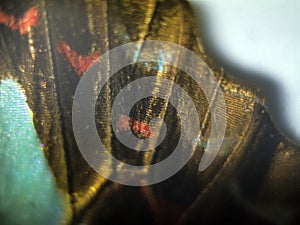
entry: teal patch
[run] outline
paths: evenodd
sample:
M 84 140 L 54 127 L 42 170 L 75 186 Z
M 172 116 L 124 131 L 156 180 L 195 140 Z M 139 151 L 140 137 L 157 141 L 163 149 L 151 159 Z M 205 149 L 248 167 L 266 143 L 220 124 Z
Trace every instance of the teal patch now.
M 20 87 L 14 80 L 7 79 L 0 81 L 0 221 L 1 225 L 31 225 L 35 224 L 42 225 L 50 225 L 59 224 L 62 212 L 62 202 L 53 177 L 45 159 L 40 144 L 32 119 L 32 113 L 27 105 L 25 96 Z

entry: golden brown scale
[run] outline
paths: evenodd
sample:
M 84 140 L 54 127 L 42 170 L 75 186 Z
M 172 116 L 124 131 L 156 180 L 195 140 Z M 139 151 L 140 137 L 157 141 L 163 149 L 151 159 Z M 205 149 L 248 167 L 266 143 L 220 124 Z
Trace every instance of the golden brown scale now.
M 116 0 L 88 0 L 82 1 L 66 0 L 48 1 L 33 1 L 28 6 L 12 2 L 9 8 L 23 9 L 23 13 L 33 6 L 39 10 L 38 26 L 30 27 L 24 36 L 10 28 L 1 15 L 11 15 L 0 12 L 1 33 L 0 40 L 0 79 L 13 76 L 25 89 L 29 105 L 34 114 L 34 121 L 47 159 L 57 182 L 58 188 L 62 190 L 72 212 L 68 212 L 65 221 L 69 224 L 195 224 L 241 224 L 254 225 L 259 224 L 292 225 L 300 223 L 300 148 L 276 131 L 264 106 L 264 100 L 257 88 L 226 73 L 222 69 L 215 66 L 205 53 L 201 44 L 197 27 L 191 8 L 186 1 L 176 0 L 146 0 L 142 1 Z M 226 117 L 227 123 L 223 145 L 217 157 L 209 168 L 202 172 L 198 172 L 198 167 L 205 145 L 198 145 L 192 158 L 182 170 L 170 179 L 154 185 L 142 187 L 125 186 L 111 182 L 96 173 L 82 158 L 75 141 L 72 126 L 72 105 L 74 93 L 80 78 L 68 60 L 57 49 L 57 45 L 62 39 L 77 56 L 101 54 L 120 45 L 135 41 L 140 42 L 138 53 L 143 53 L 143 40 L 160 40 L 172 42 L 183 46 L 195 53 L 209 65 L 218 81 L 223 93 L 227 110 Z M 169 109 L 167 102 L 152 98 L 139 105 L 131 116 L 135 119 L 147 124 L 154 115 L 164 118 L 172 132 L 167 133 L 167 141 L 154 151 L 146 154 L 131 152 L 117 141 L 110 125 L 110 112 L 111 104 L 121 88 L 135 79 L 151 75 L 167 78 L 179 84 L 191 96 L 197 109 L 201 127 L 201 136 L 206 143 L 211 127 L 209 103 L 201 89 L 191 77 L 175 67 L 164 65 L 163 72 L 151 69 L 145 64 L 139 63 L 123 69 L 108 81 L 96 106 L 96 118 L 98 133 L 108 150 L 118 158 L 131 163 L 146 165 L 157 162 L 167 157 L 172 151 L 180 132 L 180 122 L 174 109 Z M 110 161 L 104 161 L 105 165 L 117 169 Z M 183 108 L 190 109 L 188 103 L 182 102 Z M 179 60 L 184 56 L 176 55 L 174 61 Z M 206 68 L 197 68 L 204 73 Z M 164 87 L 169 91 L 173 87 Z M 166 98 L 171 94 L 167 91 Z

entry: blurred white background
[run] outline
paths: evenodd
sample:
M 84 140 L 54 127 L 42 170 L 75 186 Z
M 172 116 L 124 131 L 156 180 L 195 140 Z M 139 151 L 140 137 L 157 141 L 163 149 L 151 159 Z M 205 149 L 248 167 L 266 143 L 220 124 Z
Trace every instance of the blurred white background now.
M 198 20 L 200 32 L 206 50 L 212 59 L 220 66 L 224 67 L 226 71 L 235 75 L 241 77 L 254 83 L 262 90 L 267 101 L 268 110 L 275 124 L 279 129 L 283 133 L 289 137 L 300 141 L 300 0 L 253 0 L 190 0 Z

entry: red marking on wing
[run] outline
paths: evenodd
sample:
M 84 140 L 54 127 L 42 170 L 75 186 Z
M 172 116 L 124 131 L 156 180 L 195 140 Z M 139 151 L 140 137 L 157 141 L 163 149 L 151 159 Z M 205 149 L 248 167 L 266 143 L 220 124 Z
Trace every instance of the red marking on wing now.
M 19 31 L 21 34 L 25 34 L 31 26 L 36 26 L 38 22 L 39 17 L 39 13 L 37 9 L 35 7 L 31 7 L 24 15 L 23 17 L 18 20 L 17 24 Z
M 78 55 L 78 53 L 71 49 L 69 45 L 64 41 L 59 41 L 57 45 L 57 49 L 60 54 L 64 54 L 67 59 L 71 65 L 74 69 L 76 73 L 80 76 L 81 75 L 98 59 L 100 55 L 98 52 L 92 53 L 86 56 L 84 56 Z
M 123 131 L 130 130 L 130 128 L 129 124 L 130 118 L 128 116 L 124 115 L 120 115 L 119 119 L 117 123 L 117 127 L 118 131 Z
M 118 132 L 119 131 L 125 131 L 131 129 L 135 135 L 136 134 L 139 137 L 148 139 L 151 135 L 151 132 L 149 124 L 138 120 L 134 120 L 130 118 L 126 115 L 121 115 L 117 123 Z
M 0 24 L 3 24 L 9 27 L 14 30 L 16 29 L 15 26 L 15 20 L 14 16 L 6 13 L 2 11 L 1 5 L 0 7 Z
M 140 137 L 148 139 L 151 135 L 151 132 L 149 124 L 138 120 L 134 120 L 130 119 L 129 124 L 134 134 L 135 134 Z
M 39 13 L 37 9 L 35 7 L 31 7 L 23 16 L 17 20 L 15 18 L 13 15 L 3 12 L 1 6 L 0 9 L 0 24 L 3 24 L 7 26 L 12 30 L 15 31 L 17 30 L 23 35 L 27 33 L 30 27 L 35 26 L 37 25 L 39 17 Z

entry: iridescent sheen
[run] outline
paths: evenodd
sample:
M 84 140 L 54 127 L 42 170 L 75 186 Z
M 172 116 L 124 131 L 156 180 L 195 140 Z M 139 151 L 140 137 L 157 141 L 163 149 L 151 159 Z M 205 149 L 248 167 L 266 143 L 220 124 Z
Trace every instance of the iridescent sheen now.
M 32 113 L 27 105 L 25 96 L 19 85 L 14 80 L 8 79 L 0 81 L 0 172 L 0 216 L 2 225 L 13 225 L 17 224 L 28 225 L 36 224 L 51 225 L 58 224 L 61 219 L 62 209 L 63 205 L 60 194 L 56 186 L 55 181 L 44 157 L 41 147 L 32 119 Z

